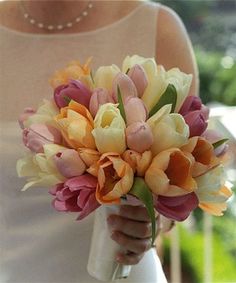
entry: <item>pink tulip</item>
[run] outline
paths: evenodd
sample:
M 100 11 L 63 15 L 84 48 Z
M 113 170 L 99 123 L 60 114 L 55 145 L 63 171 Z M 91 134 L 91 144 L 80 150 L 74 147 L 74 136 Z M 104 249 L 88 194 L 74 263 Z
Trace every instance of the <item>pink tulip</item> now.
M 211 143 L 214 143 L 224 138 L 217 132 L 213 130 L 206 130 L 202 135 L 203 137 Z M 225 154 L 228 148 L 228 145 L 225 143 L 214 149 L 214 151 L 217 157 L 221 156 Z
M 126 130 L 126 137 L 128 148 L 129 148 L 140 153 L 142 153 L 150 148 L 153 143 L 153 137 L 152 132 L 150 127 L 147 123 L 143 122 L 135 122 L 127 127 Z
M 137 97 L 137 90 L 134 83 L 133 82 L 128 75 L 125 74 L 120 72 L 120 73 L 117 74 L 113 81 L 112 89 L 113 91 L 113 97 L 115 102 L 118 102 L 118 87 L 120 89 L 123 101 L 124 101 L 126 97 L 130 96 L 135 97 Z
M 50 192 L 55 198 L 52 203 L 55 209 L 59 211 L 72 212 L 80 212 L 79 216 L 76 220 L 80 220 L 88 215 L 93 211 L 100 206 L 100 205 L 96 199 L 95 194 L 97 183 L 97 179 L 89 174 L 85 174 L 78 177 L 71 178 L 64 183 L 59 184 L 53 187 Z
M 198 207 L 199 202 L 197 197 L 195 193 L 193 192 L 185 195 L 179 196 L 170 197 L 164 196 L 158 195 L 160 196 L 154 196 L 154 206 L 157 211 L 161 214 L 168 218 L 178 221 L 182 221 L 186 219 L 192 211 Z
M 83 105 L 87 108 L 89 107 L 89 104 L 91 96 L 91 91 L 80 81 L 76 80 L 72 80 L 66 85 L 61 85 L 57 87 L 54 91 L 54 98 L 56 105 L 60 108 L 64 107 L 68 105 L 70 100 L 73 100 Z
M 124 105 L 126 117 L 126 121 L 127 125 L 129 125 L 135 122 L 145 122 L 147 118 L 147 111 L 145 106 L 143 102 L 140 98 L 136 97 L 127 97 L 125 100 Z
M 73 177 L 82 175 L 85 171 L 86 170 L 86 166 L 85 164 L 80 157 L 78 152 L 76 150 L 72 149 L 66 149 L 65 151 L 59 152 L 53 158 L 57 168 L 62 175 L 67 178 L 71 178 Z
M 32 124 L 29 128 L 25 128 L 23 131 L 23 141 L 26 147 L 27 147 L 32 151 L 36 153 L 44 152 L 43 147 L 46 144 L 61 144 L 62 142 L 62 138 L 61 134 L 59 130 L 49 125 L 41 124 Z
M 114 103 L 114 99 L 112 97 L 109 93 L 108 90 L 102 88 L 98 88 L 94 90 L 91 97 L 89 105 L 89 109 L 92 116 L 95 117 L 98 110 L 100 106 L 106 103 Z
M 148 84 L 148 81 L 146 73 L 144 69 L 141 65 L 136 64 L 128 71 L 128 75 L 134 83 L 134 84 L 136 87 L 138 95 L 138 97 L 142 97 L 143 94 Z
M 24 123 L 29 117 L 36 113 L 36 110 L 32 108 L 25 108 L 24 111 L 19 117 L 18 121 L 21 128 L 23 129 L 25 128 Z
M 196 136 L 200 136 L 206 129 L 208 124 L 207 120 L 209 116 L 209 110 L 206 106 L 201 103 L 201 99 L 199 97 L 193 96 L 188 96 L 185 100 L 179 112 L 184 118 L 186 123 L 188 124 L 190 132 L 190 137 Z

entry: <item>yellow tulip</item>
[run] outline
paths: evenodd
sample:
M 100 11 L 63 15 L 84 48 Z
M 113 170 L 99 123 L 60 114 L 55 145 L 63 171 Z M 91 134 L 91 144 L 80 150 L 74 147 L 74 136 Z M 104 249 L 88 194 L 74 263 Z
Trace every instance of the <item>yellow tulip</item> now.
M 102 66 L 98 68 L 96 72 L 94 77 L 95 85 L 96 88 L 102 88 L 106 89 L 110 91 L 112 90 L 112 87 L 113 81 L 115 77 L 120 71 L 119 67 L 113 64 L 114 65 L 108 66 Z
M 120 197 L 128 193 L 133 185 L 133 171 L 129 164 L 122 160 L 118 154 L 114 153 L 107 153 L 103 154 L 98 162 L 98 183 L 96 191 L 96 199 L 101 203 L 105 204 L 120 203 Z
M 93 119 L 86 107 L 74 101 L 71 101 L 68 106 L 60 109 L 60 114 L 55 117 L 55 120 L 61 131 L 63 136 L 66 141 L 72 148 L 76 149 L 86 147 L 84 148 L 88 148 L 95 149 L 96 148 L 94 139 L 92 134 L 93 126 Z
M 59 114 L 59 112 L 58 108 L 55 103 L 54 100 L 48 100 L 44 99 L 42 105 L 40 105 L 36 112 L 32 115 L 28 117 L 28 119 L 23 122 L 25 128 L 29 128 L 32 124 L 45 124 L 50 125 L 55 127 L 56 125 L 55 120 L 54 122 L 54 117 Z
M 67 148 L 54 144 L 48 144 L 44 146 L 44 153 L 40 153 L 33 155 L 29 155 L 17 161 L 16 169 L 19 177 L 28 177 L 28 181 L 25 185 L 22 190 L 24 191 L 33 186 L 42 187 L 49 187 L 54 185 L 58 183 L 64 182 L 65 177 L 60 174 L 53 160 L 53 156 L 59 152 L 64 150 Z
M 188 142 L 189 132 L 189 127 L 185 122 L 183 117 L 179 114 L 175 113 L 170 113 L 171 109 L 171 105 L 165 105 L 155 114 L 150 118 L 147 122 L 151 129 L 153 134 L 154 141 L 151 147 L 151 150 L 154 156 L 160 152 L 167 149 L 175 147 L 179 148 L 180 147 Z
M 119 110 L 116 105 L 111 103 L 106 103 L 108 104 L 101 105 L 96 115 L 94 122 L 94 130 L 92 131 L 98 151 L 102 153 L 109 152 L 123 153 L 126 148 L 125 133 L 125 123 L 121 115 Z
M 196 188 L 196 183 L 192 176 L 192 170 L 194 159 L 188 155 L 184 154 L 181 150 L 176 148 L 171 148 L 173 149 L 163 151 L 153 158 L 152 162 L 145 174 L 145 180 L 147 184 L 153 193 L 157 195 L 170 196 L 178 196 L 186 194 L 195 190 Z

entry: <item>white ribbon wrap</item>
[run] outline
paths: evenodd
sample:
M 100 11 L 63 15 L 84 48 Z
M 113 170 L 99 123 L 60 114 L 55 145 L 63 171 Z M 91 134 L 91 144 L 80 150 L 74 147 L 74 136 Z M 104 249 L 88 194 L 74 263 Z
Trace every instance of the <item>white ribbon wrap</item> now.
M 102 205 L 96 210 L 92 238 L 91 242 L 89 258 L 87 268 L 89 274 L 98 280 L 103 281 L 112 281 L 118 279 L 125 278 L 129 276 L 131 269 L 131 265 L 123 265 L 116 262 L 116 256 L 119 251 L 122 251 L 122 248 L 116 242 L 112 240 L 110 236 L 111 232 L 108 227 L 107 223 L 107 219 L 110 214 L 117 214 L 119 211 L 119 205 L 112 205 L 108 206 Z

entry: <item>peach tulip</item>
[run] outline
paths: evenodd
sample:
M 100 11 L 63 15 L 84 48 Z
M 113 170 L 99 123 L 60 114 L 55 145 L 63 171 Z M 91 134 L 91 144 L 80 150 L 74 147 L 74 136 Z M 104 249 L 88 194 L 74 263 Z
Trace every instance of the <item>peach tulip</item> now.
M 93 126 L 93 119 L 90 113 L 86 107 L 72 100 L 67 107 L 61 108 L 60 114 L 55 117 L 55 121 L 60 128 L 63 136 L 66 141 L 71 148 L 77 149 L 83 147 L 94 149 L 96 148 L 94 138 L 92 134 Z
M 133 175 L 134 177 L 133 171 L 129 164 L 122 160 L 118 154 L 114 153 L 104 153 L 98 162 L 98 183 L 96 193 L 96 197 L 99 202 L 105 204 L 120 204 L 120 197 L 128 193 L 133 185 Z
M 191 138 L 190 138 L 187 144 L 181 147 L 181 150 L 190 153 L 194 157 L 195 161 L 193 169 L 193 177 L 196 177 L 201 175 L 205 173 L 209 170 L 218 165 L 219 165 L 220 161 L 215 155 L 213 146 L 207 140 L 202 137 L 193 137 Z
M 131 150 L 127 150 L 123 153 L 122 157 L 130 166 L 136 174 L 138 176 L 143 177 L 148 168 L 151 163 L 152 159 L 152 155 L 151 151 L 146 151 L 142 153 L 139 153 L 135 151 Z
M 154 157 L 150 166 L 146 172 L 145 176 L 145 180 L 147 184 L 151 190 L 155 195 L 172 196 L 178 196 L 186 194 L 191 192 L 196 189 L 196 183 L 192 176 L 192 171 L 194 160 L 179 149 L 174 148 L 167 150 L 163 151 Z
M 81 158 L 86 165 L 87 167 L 91 167 L 90 166 L 98 161 L 101 155 L 98 151 L 92 149 L 86 148 L 79 148 L 78 151 Z

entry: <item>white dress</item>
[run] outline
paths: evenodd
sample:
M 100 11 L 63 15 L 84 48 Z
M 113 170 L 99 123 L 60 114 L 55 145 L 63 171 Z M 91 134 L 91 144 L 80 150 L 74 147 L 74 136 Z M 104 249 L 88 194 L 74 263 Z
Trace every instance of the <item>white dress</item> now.
M 153 57 L 155 53 L 156 20 L 158 15 L 158 5 L 147 3 L 143 3 L 130 14 L 117 22 L 106 27 L 85 33 L 65 35 L 36 35 L 19 32 L 0 26 L 0 62 L 1 66 L 0 85 L 0 115 L 1 119 L 0 128 L 1 143 L 0 148 L 0 283 L 21 283 L 58 282 L 69 283 L 92 283 L 98 281 L 89 276 L 86 268 L 93 223 L 93 214 L 80 222 L 75 221 L 77 215 L 73 213 L 58 213 L 51 205 L 52 197 L 45 188 L 34 188 L 24 192 L 20 192 L 25 181 L 17 177 L 15 167 L 17 159 L 23 156 L 24 149 L 21 140 L 21 132 L 16 119 L 26 106 L 37 107 L 42 99 L 52 96 L 52 90 L 48 84 L 48 80 L 55 70 L 62 68 L 71 60 L 78 59 L 83 63 L 91 54 L 94 58 L 92 63 L 94 69 L 101 65 L 109 65 L 113 63 L 120 65 L 126 55 L 138 54 L 147 57 Z M 123 282 L 166 283 L 160 262 L 154 250 L 149 250 L 139 264 L 133 267 L 130 277 Z

